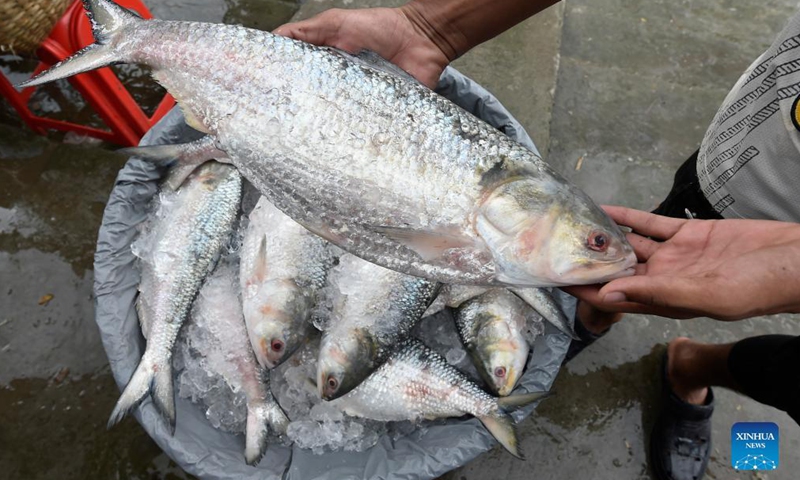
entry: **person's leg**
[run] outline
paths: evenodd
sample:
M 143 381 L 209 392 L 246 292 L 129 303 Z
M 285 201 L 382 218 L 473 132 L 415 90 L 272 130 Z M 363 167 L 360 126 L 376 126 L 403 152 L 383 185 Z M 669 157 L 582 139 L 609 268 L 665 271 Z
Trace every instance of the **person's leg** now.
M 703 405 L 706 401 L 709 387 L 720 386 L 739 391 L 740 389 L 728 367 L 729 356 L 734 344 L 713 345 L 699 343 L 684 337 L 678 337 L 670 342 L 667 349 L 666 379 L 673 392 L 682 400 L 687 403 L 697 405 Z
M 800 337 L 781 335 L 766 335 L 742 340 L 733 344 L 713 345 L 705 344 L 681 337 L 674 339 L 668 346 L 663 375 L 663 395 L 664 407 L 653 429 L 651 437 L 651 465 L 658 480 L 696 480 L 702 477 L 710 454 L 711 442 L 711 416 L 713 412 L 713 393 L 711 387 L 720 386 L 739 392 L 765 404 L 787 412 L 796 422 L 800 423 L 800 370 L 795 367 L 800 361 Z
M 728 368 L 736 390 L 762 403 L 784 411 L 800 425 L 800 371 L 797 367 L 800 363 L 800 337 L 784 335 L 765 335 L 741 340 L 732 346 L 728 359 Z

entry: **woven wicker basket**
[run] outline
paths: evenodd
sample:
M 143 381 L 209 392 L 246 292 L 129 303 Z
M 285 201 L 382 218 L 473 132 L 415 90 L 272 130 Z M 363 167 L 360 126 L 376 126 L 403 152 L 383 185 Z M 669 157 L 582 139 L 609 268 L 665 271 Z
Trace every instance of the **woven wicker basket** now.
M 65 10 L 75 0 L 0 0 L 0 51 L 11 51 L 21 54 L 32 54 L 40 44 L 48 35 Z

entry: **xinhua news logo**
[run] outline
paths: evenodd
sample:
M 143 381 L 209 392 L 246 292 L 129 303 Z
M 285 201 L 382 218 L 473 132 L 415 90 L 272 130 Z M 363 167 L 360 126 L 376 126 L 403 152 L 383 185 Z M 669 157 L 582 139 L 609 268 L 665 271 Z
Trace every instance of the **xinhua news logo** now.
M 732 448 L 731 457 L 733 468 L 739 470 L 774 470 L 778 468 L 779 462 L 779 428 L 775 423 L 767 422 L 741 422 L 733 425 L 731 429 L 731 444 Z

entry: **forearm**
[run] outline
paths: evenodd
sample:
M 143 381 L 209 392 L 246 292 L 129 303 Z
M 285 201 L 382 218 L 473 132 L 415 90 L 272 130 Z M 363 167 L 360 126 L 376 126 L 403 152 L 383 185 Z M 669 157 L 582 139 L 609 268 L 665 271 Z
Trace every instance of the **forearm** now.
M 769 255 L 777 260 L 771 266 L 772 274 L 764 273 L 764 285 L 761 289 L 764 296 L 770 299 L 765 307 L 766 314 L 779 313 L 800 313 L 800 225 L 793 225 L 787 229 L 787 234 L 784 241 L 778 244 L 770 250 Z M 753 278 L 756 284 L 762 283 L 760 278 Z
M 421 33 L 431 39 L 451 61 L 462 55 L 475 46 L 488 40 L 559 1 L 557 0 L 413 0 L 399 9 Z

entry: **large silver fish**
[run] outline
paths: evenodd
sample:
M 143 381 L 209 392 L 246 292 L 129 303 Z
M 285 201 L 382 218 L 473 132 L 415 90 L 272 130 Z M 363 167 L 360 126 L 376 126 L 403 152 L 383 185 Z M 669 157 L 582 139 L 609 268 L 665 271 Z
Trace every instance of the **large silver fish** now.
M 348 393 L 378 368 L 409 334 L 437 293 L 438 284 L 429 280 L 402 274 L 365 261 L 355 256 L 346 254 L 341 257 L 339 265 L 332 270 L 331 277 L 333 304 L 329 325 L 322 338 L 317 367 L 317 386 L 322 398 L 330 400 Z
M 589 197 L 558 175 L 534 153 L 420 84 L 345 53 L 238 26 L 141 19 L 107 0 L 85 0 L 97 43 L 21 85 L 37 85 L 113 63 L 134 62 L 151 66 L 154 76 L 179 102 L 190 125 L 214 137 L 200 141 L 213 159 L 225 152 L 246 178 L 288 216 L 347 251 L 386 268 L 447 283 L 526 286 L 589 284 L 633 274 L 636 257 L 622 232 Z M 198 160 L 197 146 L 192 147 L 193 162 Z
M 198 169 L 167 206 L 167 211 L 158 216 L 152 228 L 155 236 L 149 261 L 142 261 L 141 293 L 137 301 L 137 310 L 141 318 L 147 340 L 146 351 L 117 403 L 108 422 L 109 426 L 114 425 L 151 392 L 155 406 L 173 429 L 175 425 L 175 408 L 173 392 L 172 359 L 173 348 L 179 331 L 190 311 L 193 302 L 204 280 L 213 269 L 223 247 L 229 239 L 240 203 L 242 183 L 241 175 L 230 166 L 210 161 Z
M 276 367 L 298 349 L 306 338 L 311 327 L 311 319 L 320 289 L 325 286 L 328 271 L 336 260 L 334 249 L 328 242 L 309 231 L 271 205 L 266 198 L 262 197 L 250 214 L 241 252 L 240 276 L 244 314 L 252 347 L 261 365 L 269 369 Z
M 462 303 L 455 313 L 455 319 L 459 335 L 477 370 L 492 391 L 501 396 L 509 395 L 522 375 L 527 362 L 530 349 L 525 336 L 525 332 L 531 308 L 519 298 L 505 289 L 492 289 L 485 293 Z
M 231 265 L 224 263 L 219 266 L 202 287 L 193 309 L 191 320 L 195 327 L 209 332 L 211 341 L 204 344 L 205 350 L 200 352 L 205 358 L 210 373 L 221 375 L 232 389 L 244 391 L 247 413 L 245 429 L 245 459 L 248 464 L 255 465 L 262 457 L 267 447 L 267 436 L 270 430 L 275 434 L 284 435 L 290 421 L 274 398 L 269 386 L 269 373 L 260 366 L 251 349 L 238 292 L 238 277 Z
M 391 421 L 431 419 L 462 416 L 468 414 L 477 417 L 495 438 L 514 456 L 523 458 L 519 448 L 513 420 L 503 409 L 528 404 L 547 395 L 542 393 L 535 393 L 498 398 L 492 397 L 452 366 L 443 358 L 415 339 L 409 339 L 377 370 L 352 392 L 335 401 L 338 406 L 345 414 L 382 421 Z

